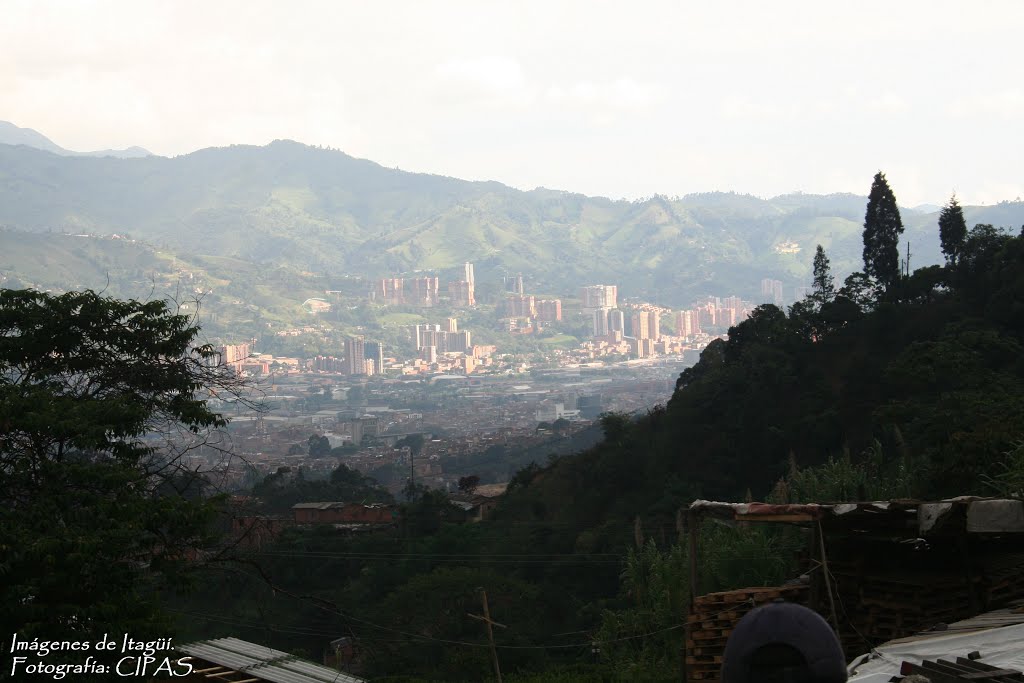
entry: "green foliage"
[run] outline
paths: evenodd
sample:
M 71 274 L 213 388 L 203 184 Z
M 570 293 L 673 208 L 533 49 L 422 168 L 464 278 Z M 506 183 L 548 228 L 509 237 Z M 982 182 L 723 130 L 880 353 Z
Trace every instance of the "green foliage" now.
M 375 480 L 341 464 L 331 474 L 328 480 L 308 480 L 304 477 L 301 469 L 293 471 L 289 468 L 281 468 L 276 472 L 268 475 L 253 488 L 253 495 L 261 499 L 261 507 L 265 512 L 276 513 L 288 513 L 297 502 L 336 502 L 391 503 L 394 499 L 386 490 L 378 486 Z
M 462 492 L 472 494 L 481 481 L 478 475 L 468 475 L 470 476 L 460 477 L 458 481 L 458 489 Z
M 838 296 L 844 298 L 853 303 L 861 310 L 870 311 L 878 300 L 881 292 L 878 284 L 863 272 L 853 272 L 845 279 L 843 287 L 838 291 Z
M 985 481 L 994 491 L 998 496 L 1006 497 L 1024 498 L 1024 441 L 1015 443 L 1013 448 L 1005 453 L 1005 458 L 994 467 L 992 474 L 985 477 Z
M 462 519 L 463 515 L 462 511 L 453 505 L 448 495 L 443 491 L 410 482 L 403 492 L 406 501 L 401 508 L 402 527 L 405 532 L 414 536 L 424 536 L 437 533 L 445 521 Z
M 806 540 L 803 536 L 801 530 L 777 525 L 752 525 L 748 527 L 727 526 L 708 519 L 703 525 L 699 537 L 699 556 L 700 588 L 702 593 L 750 587 L 782 585 L 786 581 L 794 578 L 797 572 L 796 558 L 798 552 L 806 547 Z
M 411 453 L 414 457 L 420 453 L 425 443 L 425 437 L 421 432 L 403 437 L 396 442 L 396 448 L 408 447 Z
M 653 541 L 648 541 L 642 548 L 629 551 L 621 578 L 621 596 L 627 604 L 623 608 L 606 610 L 602 616 L 602 624 L 594 640 L 603 641 L 599 646 L 601 658 L 610 663 L 619 680 L 631 680 L 642 671 L 661 669 L 667 676 L 673 673 L 678 677 L 679 653 L 682 643 L 681 615 L 685 615 L 689 599 L 689 564 L 687 554 L 681 545 L 674 545 L 665 551 L 660 551 Z
M 186 316 L 173 314 L 165 302 L 118 301 L 89 291 L 56 296 L 34 291 L 0 290 L 0 576 L 0 623 L 7 632 L 50 640 L 94 640 L 106 633 L 126 632 L 157 637 L 165 625 L 154 592 L 181 579 L 186 556 L 208 542 L 213 505 L 180 488 L 185 482 L 176 461 L 183 445 L 170 437 L 178 427 L 199 436 L 226 423 L 222 416 L 207 409 L 203 392 L 215 387 L 226 396 L 239 388 L 207 365 L 213 351 L 193 345 L 198 331 Z
M 812 300 L 820 307 L 830 303 L 836 296 L 833 277 L 831 271 L 830 261 L 826 255 L 823 246 L 817 245 L 812 267 L 813 282 L 812 289 Z
M 954 194 L 939 215 L 939 232 L 942 251 L 945 256 L 947 265 L 956 265 L 967 238 L 967 227 L 962 208 L 957 201 Z
M 382 602 L 378 610 L 395 623 L 401 624 L 402 636 L 378 644 L 368 665 L 370 672 L 417 671 L 455 681 L 485 681 L 493 672 L 483 624 L 466 614 L 482 614 L 479 588 L 486 588 L 491 618 L 508 628 L 495 630 L 495 640 L 504 646 L 526 645 L 534 642 L 548 612 L 537 587 L 491 570 L 462 567 L 438 569 L 412 578 Z M 506 672 L 528 666 L 543 655 L 538 650 L 502 649 L 500 657 Z M 471 646 L 457 646 L 445 641 L 457 641 Z
M 899 252 L 900 235 L 905 231 L 895 197 L 883 173 L 879 172 L 875 175 L 869 195 L 863 234 L 864 248 L 863 252 L 864 272 L 868 277 L 878 282 L 885 291 L 891 291 L 900 279 Z
M 875 440 L 856 462 L 847 451 L 838 458 L 829 458 L 824 464 L 800 469 L 794 462 L 787 476 L 776 484 L 771 500 L 778 503 L 831 503 L 904 498 L 917 498 L 923 495 L 928 484 L 928 465 L 919 459 L 915 459 L 904 453 L 900 458 L 888 459 L 884 456 L 881 443 Z
M 330 455 L 331 449 L 329 439 L 325 436 L 313 434 L 308 439 L 308 453 L 310 457 L 317 458 Z

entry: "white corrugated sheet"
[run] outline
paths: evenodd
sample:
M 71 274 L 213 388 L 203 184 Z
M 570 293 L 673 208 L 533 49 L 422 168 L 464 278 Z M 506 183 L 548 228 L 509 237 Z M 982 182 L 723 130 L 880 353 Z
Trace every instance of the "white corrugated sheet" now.
M 327 667 L 304 660 L 285 652 L 235 638 L 222 638 L 176 646 L 178 651 L 246 674 L 273 683 L 364 683 L 363 680 Z
M 871 654 L 860 657 L 850 667 L 849 683 L 877 683 L 899 674 L 901 665 L 905 661 L 918 664 L 925 660 L 933 661 L 937 659 L 954 660 L 958 657 L 967 657 L 969 653 L 977 651 L 982 657 L 977 661 L 997 667 L 1024 671 L 1024 624 L 964 633 L 938 634 L 934 636 L 889 643 L 878 647 Z

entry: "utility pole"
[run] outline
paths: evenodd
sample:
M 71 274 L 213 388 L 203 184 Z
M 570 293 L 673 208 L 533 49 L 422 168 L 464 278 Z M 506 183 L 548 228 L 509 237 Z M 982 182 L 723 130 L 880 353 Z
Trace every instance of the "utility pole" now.
M 506 626 L 490 619 L 487 595 L 485 589 L 479 588 L 482 600 L 483 616 L 468 613 L 469 617 L 476 619 L 485 623 L 494 667 L 498 683 L 502 683 L 502 677 L 493 634 L 492 625 L 502 628 L 507 628 Z

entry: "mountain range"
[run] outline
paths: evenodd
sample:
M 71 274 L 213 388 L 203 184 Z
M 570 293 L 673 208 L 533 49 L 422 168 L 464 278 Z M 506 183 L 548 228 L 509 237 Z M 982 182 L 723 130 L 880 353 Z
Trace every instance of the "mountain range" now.
M 130 158 L 150 156 L 151 152 L 141 147 L 134 146 L 121 150 L 110 149 L 87 152 L 79 152 L 68 150 L 58 145 L 44 135 L 33 129 L 19 127 L 10 122 L 0 120 L 0 144 L 15 145 L 23 145 L 47 151 L 64 156 L 81 156 Z
M 710 294 L 758 296 L 761 277 L 778 278 L 788 287 L 807 284 L 815 244 L 823 244 L 840 279 L 861 266 L 861 233 L 867 197 L 850 194 L 817 195 L 794 194 L 765 199 L 749 195 L 721 192 L 625 201 L 545 189 L 522 191 L 494 182 L 475 182 L 390 169 L 337 151 L 280 140 L 267 145 L 212 148 L 177 157 L 67 156 L 46 147 L 47 139 L 33 131 L 23 130 L 19 145 L 0 144 L 0 226 L 0 246 L 18 232 L 126 235 L 185 259 L 197 257 L 231 258 L 263 268 L 289 267 L 301 272 L 373 278 L 429 270 L 445 276 L 466 260 L 476 263 L 478 280 L 521 271 L 535 292 L 575 292 L 579 284 L 618 283 L 623 296 L 643 297 L 669 305 L 688 305 L 693 298 Z M 936 211 L 903 209 L 912 267 L 940 262 Z M 989 223 L 1017 230 L 1024 221 L 1024 202 L 965 208 L 968 224 Z M 899 197 L 898 178 L 889 179 Z

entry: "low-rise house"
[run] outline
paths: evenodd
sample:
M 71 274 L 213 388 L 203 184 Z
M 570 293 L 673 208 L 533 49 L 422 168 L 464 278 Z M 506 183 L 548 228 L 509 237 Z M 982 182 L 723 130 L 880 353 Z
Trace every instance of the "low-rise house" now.
M 397 512 L 394 507 L 382 504 L 371 504 L 336 502 L 306 502 L 293 505 L 294 522 L 298 524 L 371 524 L 376 525 L 393 524 L 397 519 Z

